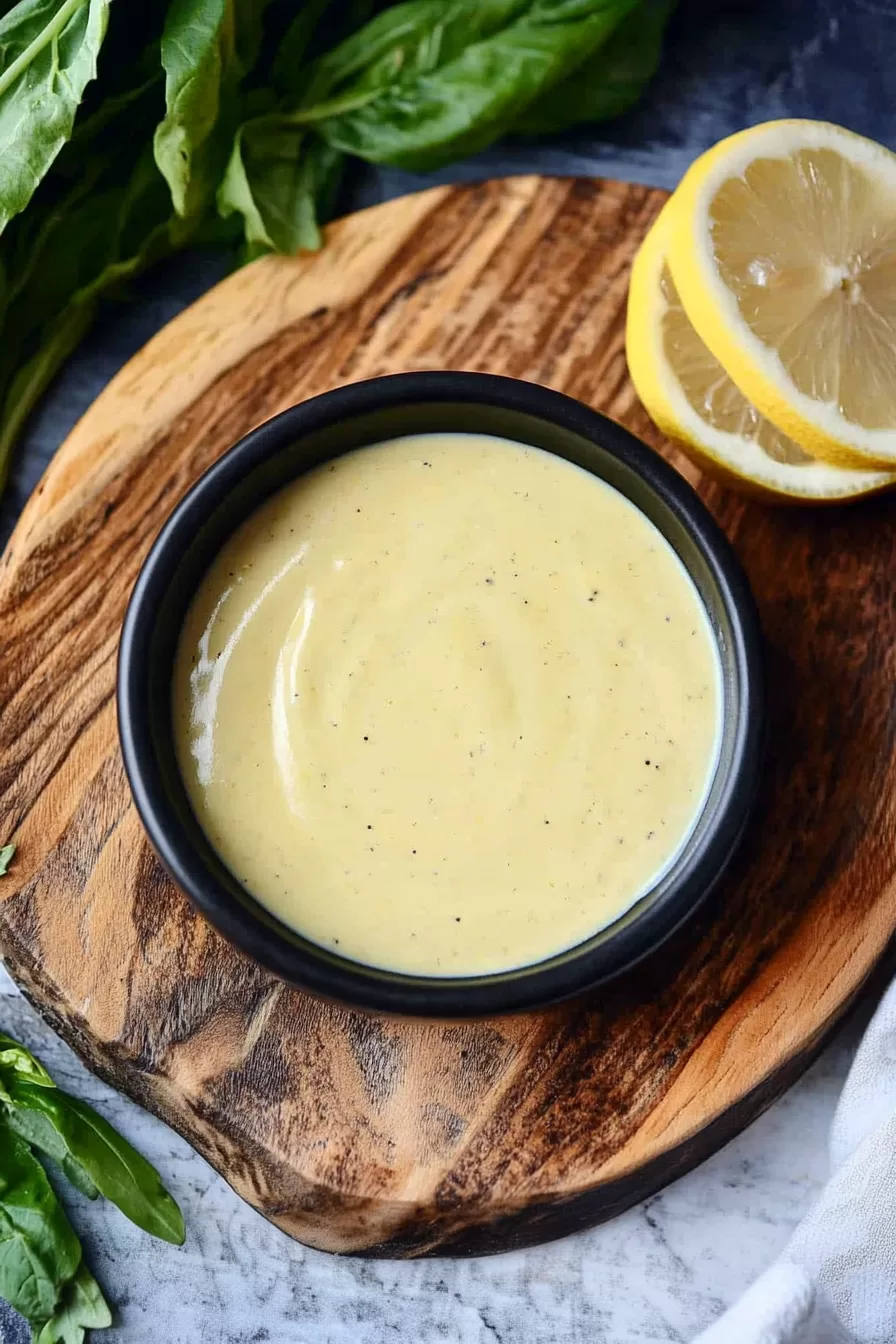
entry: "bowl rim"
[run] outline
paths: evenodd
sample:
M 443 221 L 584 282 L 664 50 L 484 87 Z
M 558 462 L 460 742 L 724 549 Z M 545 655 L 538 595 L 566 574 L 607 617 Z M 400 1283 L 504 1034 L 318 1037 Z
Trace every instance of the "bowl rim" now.
M 344 385 L 286 409 L 241 438 L 204 472 L 170 512 L 140 569 L 123 622 L 117 668 L 117 715 L 122 758 L 135 805 L 154 851 L 173 880 L 203 917 L 237 948 L 279 978 L 315 996 L 378 1014 L 459 1019 L 539 1009 L 582 993 L 630 969 L 669 938 L 709 895 L 737 846 L 752 810 L 760 773 L 765 714 L 762 635 L 752 592 L 731 544 L 688 482 L 654 451 L 619 423 L 562 393 L 530 382 L 486 373 L 432 371 L 386 375 Z M 340 421 L 395 407 L 439 402 L 480 405 L 536 417 L 598 445 L 638 475 L 685 527 L 711 574 L 730 625 L 730 657 L 737 670 L 739 697 L 731 750 L 721 795 L 692 864 L 682 881 L 597 946 L 569 949 L 560 959 L 479 977 L 436 977 L 385 971 L 334 954 L 308 940 L 297 943 L 277 933 L 277 921 L 250 895 L 240 900 L 220 882 L 190 838 L 169 798 L 153 741 L 149 705 L 149 661 L 157 608 L 201 522 L 254 470 L 307 435 Z

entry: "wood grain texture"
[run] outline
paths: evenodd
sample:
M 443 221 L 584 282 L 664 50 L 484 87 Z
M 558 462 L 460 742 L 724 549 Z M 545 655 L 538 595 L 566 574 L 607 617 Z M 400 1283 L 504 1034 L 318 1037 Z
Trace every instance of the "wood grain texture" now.
M 13 974 L 52 1023 L 101 1075 L 173 1124 L 253 1204 L 296 1238 L 332 1251 L 388 1255 L 491 1252 L 546 1239 L 614 1214 L 706 1156 L 747 1122 L 804 1068 L 885 951 L 896 928 L 894 738 L 896 516 L 890 498 L 825 513 L 762 509 L 701 480 L 662 443 L 637 404 L 626 374 L 622 340 L 628 270 L 635 248 L 663 202 L 663 193 L 617 183 L 524 178 L 429 191 L 337 222 L 319 256 L 263 260 L 235 274 L 176 319 L 120 373 L 72 433 L 24 513 L 0 567 L 0 839 L 19 843 L 15 864 L 0 886 L 0 947 Z M 167 512 L 195 477 L 242 433 L 293 402 L 341 383 L 388 371 L 437 367 L 489 370 L 552 384 L 617 417 L 684 468 L 737 546 L 755 587 L 770 648 L 772 726 L 763 793 L 751 835 L 718 897 L 663 952 L 590 1000 L 542 1014 L 462 1025 L 378 1021 L 310 1000 L 274 981 L 222 943 L 160 872 L 131 806 L 117 747 L 113 705 L 119 623 L 138 567 Z

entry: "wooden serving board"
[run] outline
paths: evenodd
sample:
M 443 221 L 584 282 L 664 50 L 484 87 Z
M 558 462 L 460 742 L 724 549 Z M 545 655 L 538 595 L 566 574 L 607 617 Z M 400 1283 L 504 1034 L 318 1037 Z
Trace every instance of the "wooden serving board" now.
M 764 510 L 701 480 L 698 488 L 739 549 L 757 593 L 770 648 L 772 727 L 764 788 L 754 828 L 718 898 L 660 954 L 590 1000 L 536 1015 L 464 1025 L 378 1020 L 313 1001 L 273 980 L 224 944 L 161 873 L 131 805 L 117 746 L 113 681 L 119 628 L 135 573 L 163 519 L 196 475 L 247 430 L 291 403 L 340 383 L 389 371 L 438 367 L 488 370 L 546 382 L 605 410 L 668 452 L 637 404 L 625 371 L 623 328 L 629 262 L 665 195 L 621 183 L 525 178 L 428 191 L 337 222 L 319 256 L 263 260 L 233 275 L 170 324 L 116 377 L 64 444 L 23 515 L 0 568 L 0 842 L 15 838 L 20 850 L 0 889 L 0 947 L 10 969 L 47 1018 L 99 1074 L 174 1125 L 256 1207 L 294 1237 L 330 1251 L 390 1255 L 485 1253 L 544 1240 L 612 1216 L 704 1158 L 748 1122 L 804 1069 L 889 945 L 896 925 L 893 686 L 896 657 L 896 512 L 889 498 L 833 511 Z

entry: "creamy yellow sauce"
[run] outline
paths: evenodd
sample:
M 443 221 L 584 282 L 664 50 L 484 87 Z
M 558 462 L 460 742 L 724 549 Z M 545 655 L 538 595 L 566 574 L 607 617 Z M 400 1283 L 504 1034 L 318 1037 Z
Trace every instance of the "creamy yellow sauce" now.
M 715 769 L 721 700 L 718 654 L 702 603 L 676 554 L 648 519 L 610 486 L 549 453 L 484 435 L 440 434 L 404 438 L 348 454 L 289 485 L 255 513 L 227 543 L 206 575 L 187 616 L 175 666 L 173 709 L 179 762 L 194 811 L 218 853 L 247 889 L 275 915 L 314 941 L 368 965 L 438 976 L 493 972 L 541 960 L 588 937 L 625 912 L 671 863 L 695 823 Z

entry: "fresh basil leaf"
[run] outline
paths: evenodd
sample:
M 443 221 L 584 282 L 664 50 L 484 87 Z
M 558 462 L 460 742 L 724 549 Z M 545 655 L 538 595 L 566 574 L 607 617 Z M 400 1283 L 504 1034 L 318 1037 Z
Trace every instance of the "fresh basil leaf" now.
M 218 125 L 222 99 L 228 97 L 228 86 L 238 81 L 232 0 L 173 0 L 168 10 L 161 45 L 161 57 L 166 76 L 166 116 L 156 130 L 154 143 L 156 163 L 168 182 L 175 210 L 183 217 L 195 212 L 202 207 L 208 188 L 209 167 L 204 161 L 214 149 L 213 133 Z
M 38 185 L 72 133 L 75 117 L 88 82 L 96 76 L 98 56 L 107 27 L 110 0 L 22 0 L 0 20 L 0 230 L 28 205 Z
M 75 1274 L 81 1259 L 81 1247 L 41 1165 L 22 1141 L 0 1120 L 0 1295 L 33 1324 L 39 1324 L 52 1318 L 60 1300 L 63 1287 Z
M 30 1145 L 43 1151 L 59 1165 L 69 1180 L 88 1197 L 95 1198 L 98 1192 L 86 1172 L 70 1157 L 64 1144 L 48 1121 L 39 1112 L 19 1112 L 13 1107 L 12 1095 L 17 1081 L 24 1078 L 37 1087 L 55 1089 L 55 1084 L 41 1064 L 23 1047 L 0 1032 L 0 1102 L 8 1103 L 5 1117 L 9 1127 Z
M 574 71 L 606 41 L 635 0 L 536 0 L 498 31 L 457 51 L 454 41 L 447 44 L 447 61 L 437 43 L 431 52 L 416 44 L 416 66 L 407 73 L 398 65 L 386 84 L 382 67 L 370 68 L 324 103 L 294 111 L 296 124 L 313 124 L 332 147 L 374 161 L 423 172 L 482 149 L 509 130 L 533 101 Z
M 22 1078 L 37 1086 L 52 1089 L 56 1086 L 50 1075 L 35 1057 L 24 1047 L 4 1033 L 0 1032 L 0 1077 Z
M 99 1189 L 89 1176 L 83 1166 L 68 1154 L 60 1163 L 60 1169 L 68 1181 L 81 1193 L 91 1200 L 96 1200 L 99 1196 Z
M 82 1263 L 71 1280 L 63 1288 L 60 1302 L 52 1318 L 44 1324 L 39 1333 L 35 1332 L 35 1344 L 83 1344 L 86 1329 L 106 1328 L 112 1324 L 111 1313 L 98 1284 L 84 1264 Z
M 4 876 L 8 872 L 9 866 L 13 858 L 16 851 L 16 844 L 9 844 L 0 848 L 0 876 Z M 3 301 L 5 307 L 6 298 L 5 293 L 6 287 L 4 271 L 3 276 Z
M 155 131 L 155 160 L 169 184 L 175 211 L 185 217 L 199 213 L 211 200 L 226 165 L 228 150 L 240 118 L 238 99 L 241 81 L 255 62 L 261 42 L 264 11 L 269 0 L 172 0 L 166 18 L 161 44 L 161 61 L 166 74 L 166 116 Z
M 5 328 L 16 333 L 16 341 L 0 341 L 0 489 L 9 468 L 12 447 L 34 405 L 93 323 L 101 296 L 187 240 L 190 225 L 172 220 L 167 186 L 154 167 L 151 146 L 147 145 L 135 164 L 126 144 L 119 147 L 99 175 L 85 170 L 84 182 L 75 184 L 67 196 L 52 202 L 41 225 L 35 224 L 30 239 L 24 227 L 15 227 L 15 274 L 26 279 L 16 286 L 6 311 Z
M 314 63 L 297 106 L 308 106 L 323 98 L 333 98 L 337 103 L 347 95 L 350 101 L 391 85 L 398 78 L 434 70 L 460 56 L 466 48 L 502 30 L 530 7 L 531 0 L 424 0 L 410 0 L 406 3 L 391 6 Z
M 664 32 L 675 0 L 642 0 L 635 9 L 624 17 L 607 42 L 560 84 L 553 87 L 535 101 L 513 125 L 514 133 L 534 135 L 561 131 L 575 125 L 606 120 L 621 114 L 636 102 L 659 64 Z
M 13 1108 L 39 1114 L 53 1127 L 66 1150 L 81 1167 L 103 1196 L 111 1200 L 132 1221 L 144 1230 L 173 1244 L 182 1244 L 185 1235 L 182 1215 L 176 1203 L 166 1191 L 156 1170 L 92 1108 L 78 1099 L 58 1090 L 50 1092 L 26 1081 L 13 1080 L 8 1090 Z
M 236 213 L 242 216 L 246 242 L 252 254 L 269 250 L 291 255 L 303 249 L 315 250 L 321 245 L 317 219 L 324 217 L 335 192 L 343 156 L 322 141 L 290 124 L 289 120 L 276 114 L 248 122 L 238 132 L 228 167 L 218 194 L 218 210 L 224 218 Z
M 78 1190 L 89 1198 L 96 1199 L 100 1192 L 84 1168 L 69 1152 L 65 1141 L 48 1118 L 39 1111 L 16 1107 L 12 1096 L 8 1091 L 2 1099 L 8 1102 L 6 1120 L 10 1128 L 32 1148 L 43 1152 L 57 1164 L 67 1178 Z

